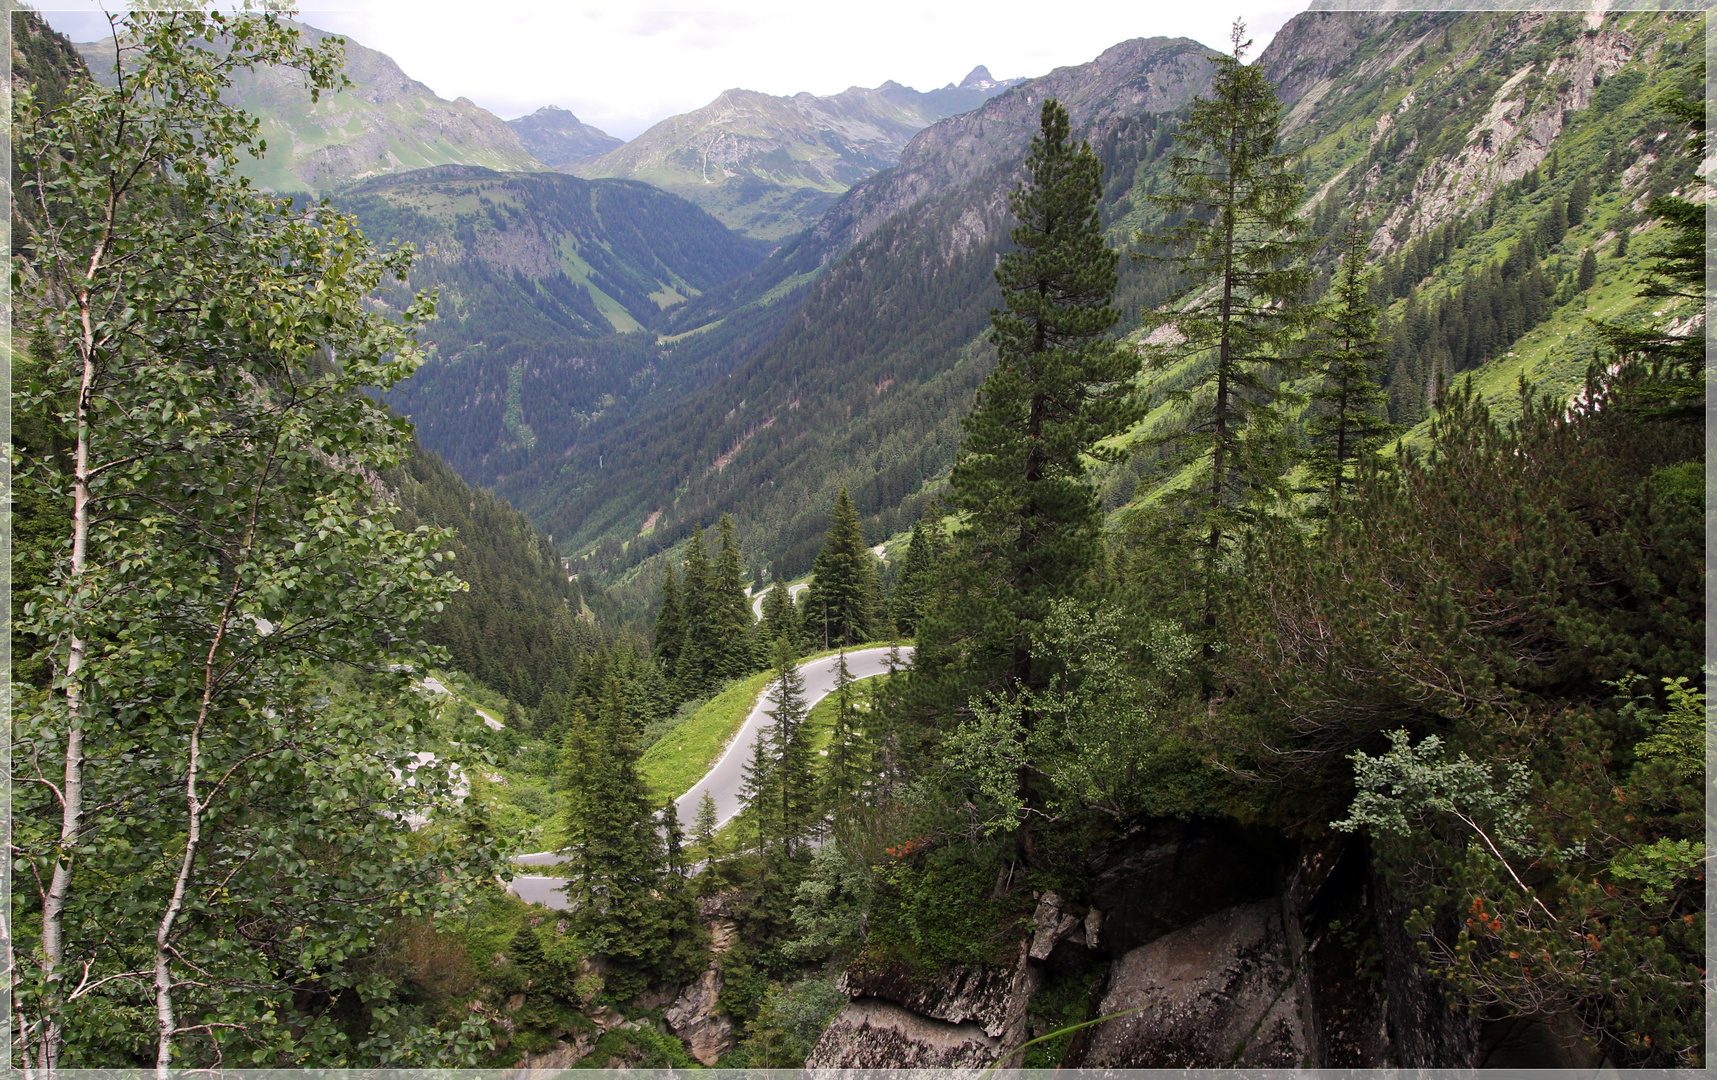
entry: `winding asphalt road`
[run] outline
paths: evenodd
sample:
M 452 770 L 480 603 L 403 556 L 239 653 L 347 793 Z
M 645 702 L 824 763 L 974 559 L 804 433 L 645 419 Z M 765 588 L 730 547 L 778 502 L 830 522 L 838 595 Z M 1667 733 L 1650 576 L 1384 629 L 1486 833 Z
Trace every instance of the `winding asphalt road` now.
M 752 604 L 756 621 L 761 622 L 763 618 L 762 607 L 765 595 L 776 586 L 772 584 L 765 587 L 753 597 Z M 788 586 L 789 601 L 796 601 L 799 594 L 810 587 L 807 582 Z
M 689 835 L 694 828 L 697 811 L 704 793 L 708 792 L 716 805 L 718 824 L 725 825 L 743 808 L 739 795 L 745 765 L 752 753 L 755 741 L 772 722 L 769 714 L 775 707 L 773 684 L 762 693 L 750 714 L 715 766 L 674 804 L 683 829 Z M 527 901 L 563 911 L 569 906 L 563 891 L 565 878 L 542 875 L 521 875 L 514 877 L 507 890 Z M 805 697 L 807 710 L 834 690 L 837 655 L 806 662 L 798 666 L 806 685 Z M 874 647 L 845 653 L 849 673 L 856 681 L 889 672 L 889 647 Z M 513 861 L 520 866 L 544 866 L 562 862 L 562 857 L 551 851 L 517 856 Z M 902 668 L 911 662 L 912 646 L 900 646 L 898 654 Z

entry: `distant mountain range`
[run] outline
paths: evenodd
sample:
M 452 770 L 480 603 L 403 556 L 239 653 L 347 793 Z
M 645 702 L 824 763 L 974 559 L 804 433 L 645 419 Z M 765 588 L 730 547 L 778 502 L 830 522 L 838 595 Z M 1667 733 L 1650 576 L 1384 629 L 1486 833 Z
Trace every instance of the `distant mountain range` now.
M 268 153 L 245 170 L 270 190 L 325 193 L 370 177 L 448 164 L 472 165 L 503 171 L 540 171 L 546 166 L 524 148 L 514 128 L 464 97 L 449 102 L 403 72 L 390 57 L 346 38 L 348 88 L 313 103 L 299 73 L 279 68 L 263 68 L 237 74 L 232 100 L 259 118 Z M 79 43 L 75 46 L 98 81 L 112 82 L 115 45 L 110 41 Z M 300 32 L 318 42 L 331 34 L 300 23 Z
M 551 168 L 561 170 L 601 156 L 623 145 L 623 141 L 579 120 L 573 113 L 550 104 L 529 115 L 507 121 L 527 151 Z
M 580 176 L 640 179 L 691 200 L 735 230 L 759 239 L 780 241 L 815 223 L 834 202 L 855 184 L 895 164 L 910 138 L 938 120 L 973 109 L 1022 80 L 996 80 L 980 65 L 959 84 L 924 93 L 891 81 L 876 88 L 854 87 L 826 98 L 804 93 L 783 98 L 741 89 L 727 90 L 703 108 L 662 121 L 629 143 L 573 168 Z

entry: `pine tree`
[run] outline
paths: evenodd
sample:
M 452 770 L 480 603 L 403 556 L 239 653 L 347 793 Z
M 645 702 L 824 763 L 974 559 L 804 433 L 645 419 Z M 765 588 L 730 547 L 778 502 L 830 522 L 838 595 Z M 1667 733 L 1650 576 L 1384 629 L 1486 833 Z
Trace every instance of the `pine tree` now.
M 716 834 L 718 827 L 718 812 L 711 793 L 706 789 L 703 793 L 698 806 L 694 826 L 694 839 L 695 849 L 704 860 L 712 860 L 715 855 Z
M 712 572 L 707 618 L 712 652 L 710 667 L 712 685 L 749 674 L 760 666 L 754 656 L 752 614 L 744 589 L 744 563 L 736 539 L 733 521 L 724 513 L 719 522 L 720 546 Z
M 775 653 L 776 678 L 771 689 L 775 707 L 768 714 L 772 719 L 771 742 L 776 764 L 774 783 L 775 808 L 784 857 L 791 858 L 798 850 L 815 817 L 815 781 L 810 734 L 805 724 L 808 715 L 803 674 L 798 670 L 797 657 L 787 642 L 777 642 Z
M 824 543 L 814 565 L 812 582 L 806 597 L 803 616 L 807 636 L 824 649 L 868 641 L 875 635 L 875 611 L 879 594 L 875 557 L 865 545 L 863 531 L 855 508 L 844 485 L 839 490 Z
M 668 953 L 670 934 L 661 900 L 660 880 L 664 854 L 648 792 L 637 770 L 636 728 L 626 713 L 621 683 L 610 675 L 598 724 L 590 726 L 576 721 L 563 756 L 563 787 L 568 793 L 563 832 L 570 917 L 578 934 L 587 940 L 600 942 L 610 964 L 609 987 L 623 995 L 641 990 L 648 974 Z
M 1314 415 L 1307 427 L 1309 447 L 1306 464 L 1313 483 L 1311 489 L 1325 496 L 1320 511 L 1332 515 L 1339 512 L 1343 487 L 1349 484 L 1355 465 L 1373 455 L 1394 431 L 1385 418 L 1386 408 L 1380 380 L 1387 353 L 1378 333 L 1379 311 L 1370 298 L 1371 276 L 1366 273 L 1364 240 L 1357 227 L 1348 230 L 1346 256 L 1323 310 L 1316 346 L 1307 359 L 1321 373 L 1321 383 L 1311 395 Z
M 676 659 L 674 678 L 683 698 L 697 697 L 713 688 L 712 670 L 721 650 L 719 643 L 712 640 L 712 595 L 715 590 L 702 527 L 695 527 L 683 563 L 682 593 L 685 616 L 681 653 Z
M 990 337 L 999 359 L 962 424 L 963 440 L 952 474 L 950 502 L 965 518 L 965 528 L 949 558 L 959 582 L 950 584 L 947 599 L 919 625 L 919 638 L 960 651 L 969 682 L 1005 692 L 1033 685 L 1031 634 L 1054 602 L 1078 589 L 1100 556 L 1101 508 L 1085 467 L 1100 440 L 1126 428 L 1137 413 L 1130 381 L 1137 369 L 1136 358 L 1109 335 L 1121 313 L 1112 305 L 1118 256 L 1104 241 L 1100 219 L 1102 165 L 1087 144 L 1072 141 L 1068 114 L 1056 99 L 1045 100 L 1023 179 L 1010 198 L 1015 250 L 1004 256 L 995 274 L 1005 306 L 992 314 Z M 971 695 L 958 693 L 959 707 Z
M 663 824 L 664 868 L 668 876 L 684 878 L 686 874 L 686 866 L 684 856 L 684 834 L 674 801 L 669 799 L 660 813 Z
M 1571 188 L 1567 201 L 1566 218 L 1569 226 L 1577 226 L 1583 222 L 1590 199 L 1591 190 L 1589 180 L 1583 171 L 1576 179 Z
M 775 642 L 786 636 L 797 652 L 801 644 L 801 628 L 792 603 L 787 583 L 777 576 L 763 599 L 762 610 L 762 620 L 757 632 L 759 650 L 767 649 L 772 661 Z
M 869 765 L 869 750 L 856 708 L 852 687 L 856 681 L 851 674 L 843 652 L 837 661 L 833 694 L 836 704 L 823 780 L 824 803 L 838 814 L 851 805 L 856 799 Z
M 540 939 L 535 929 L 528 925 L 521 925 L 505 950 L 508 960 L 527 975 L 533 973 L 541 967 L 546 958 Z
M 915 523 L 890 605 L 890 616 L 898 634 L 908 637 L 914 636 L 928 600 L 936 565 L 946 545 L 942 538 L 940 519 L 942 512 L 941 504 L 933 500 Z
M 1596 283 L 1598 270 L 1597 258 L 1593 249 L 1587 248 L 1583 253 L 1576 278 L 1576 286 L 1579 291 L 1585 291 L 1589 289 Z
M 1553 248 L 1561 242 L 1567 232 L 1569 224 L 1566 203 L 1562 196 L 1553 199 L 1550 207 L 1546 214 L 1541 232 L 1544 241 L 1548 248 Z
M 754 739 L 750 759 L 743 765 L 739 799 L 750 816 L 755 843 L 754 850 L 761 857 L 767 859 L 771 842 L 780 834 L 775 827 L 776 805 L 774 794 L 777 784 L 777 764 L 771 754 L 771 747 L 776 741 L 776 734 L 772 726 L 758 731 Z
M 662 601 L 653 632 L 654 652 L 664 667 L 672 671 L 682 650 L 685 633 L 685 611 L 683 598 L 672 564 L 668 564 L 665 570 L 661 589 Z
M 1164 463 L 1172 470 L 1196 464 L 1202 473 L 1184 505 L 1202 551 L 1203 623 L 1214 627 L 1218 581 L 1225 547 L 1263 503 L 1286 495 L 1281 481 L 1286 470 L 1282 379 L 1298 373 L 1289 346 L 1311 315 L 1302 301 L 1310 281 L 1304 262 L 1310 243 L 1297 213 L 1303 185 L 1277 147 L 1281 107 L 1262 67 L 1242 62 L 1249 42 L 1242 22 L 1234 23 L 1231 54 L 1214 58 L 1217 70 L 1209 98 L 1197 99 L 1175 137 L 1181 148 L 1171 163 L 1172 191 L 1151 198 L 1166 214 L 1186 216 L 1183 225 L 1140 241 L 1165 250 L 1188 281 L 1182 304 L 1147 315 L 1145 324 L 1168 338 L 1147 353 L 1156 370 L 1193 360 L 1201 373 L 1194 385 L 1169 396 L 1183 407 L 1184 423 L 1158 441 L 1174 448 Z

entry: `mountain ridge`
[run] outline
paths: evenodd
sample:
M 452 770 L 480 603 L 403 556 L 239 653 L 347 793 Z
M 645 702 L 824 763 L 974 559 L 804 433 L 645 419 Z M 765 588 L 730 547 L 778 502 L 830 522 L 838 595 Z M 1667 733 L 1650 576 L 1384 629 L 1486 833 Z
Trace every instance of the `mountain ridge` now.
M 312 100 L 299 72 L 269 67 L 240 71 L 234 76 L 231 99 L 260 120 L 260 135 L 269 147 L 263 159 L 244 163 L 243 170 L 261 186 L 272 191 L 323 193 L 375 176 L 449 164 L 472 165 L 504 171 L 540 171 L 547 167 L 524 148 L 514 130 L 498 117 L 463 97 L 448 101 L 405 73 L 390 56 L 342 36 L 297 21 L 293 24 L 310 42 L 319 43 L 331 37 L 343 37 L 349 86 Z M 112 86 L 115 58 L 112 40 L 74 44 L 96 79 Z
M 598 157 L 623 145 L 624 141 L 582 121 L 571 112 L 550 104 L 528 115 L 505 121 L 517 134 L 524 148 L 550 168 L 561 170 Z
M 760 239 L 781 240 L 817 220 L 836 198 L 876 172 L 892 167 L 911 138 L 933 122 L 973 107 L 1019 81 L 995 81 L 986 77 L 925 94 L 890 80 L 875 88 L 853 87 L 823 98 L 807 93 L 781 97 L 735 87 L 724 91 L 706 106 L 663 120 L 630 142 L 575 168 L 579 176 L 641 179 L 692 200 L 735 229 Z

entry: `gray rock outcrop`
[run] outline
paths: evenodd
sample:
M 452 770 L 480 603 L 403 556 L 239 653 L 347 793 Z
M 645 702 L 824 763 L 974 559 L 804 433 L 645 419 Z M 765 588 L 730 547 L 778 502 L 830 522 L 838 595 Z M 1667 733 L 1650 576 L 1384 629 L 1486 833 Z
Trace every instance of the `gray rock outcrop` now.
M 719 999 L 723 984 L 719 970 L 712 966 L 696 981 L 690 984 L 664 1013 L 664 1019 L 670 1030 L 686 1044 L 689 1053 L 704 1066 L 711 1066 L 735 1044 L 732 1019 L 719 1009 Z
M 1000 1043 L 975 1022 L 952 1023 L 923 1016 L 890 1001 L 862 996 L 845 1007 L 823 1034 L 805 1062 L 805 1069 L 860 1068 L 978 1068 L 992 1063 L 1000 1051 Z
M 1136 1010 L 1102 1026 L 1091 1040 L 1082 1065 L 1088 1068 L 1289 1068 L 1307 1064 L 1307 1041 L 1291 953 L 1278 903 L 1266 900 L 1226 909 L 1128 952 L 1116 964 L 1100 1009 L 1103 1015 Z

